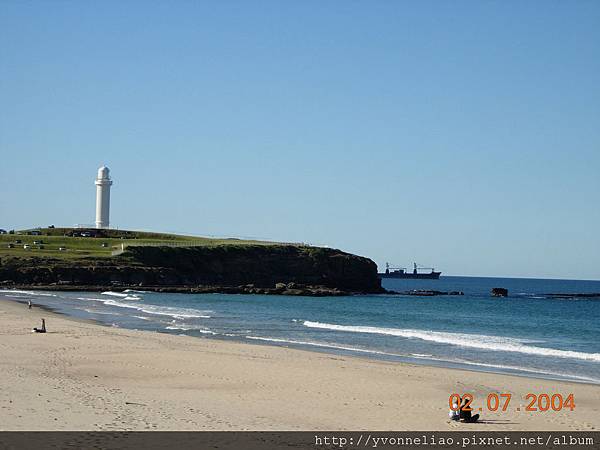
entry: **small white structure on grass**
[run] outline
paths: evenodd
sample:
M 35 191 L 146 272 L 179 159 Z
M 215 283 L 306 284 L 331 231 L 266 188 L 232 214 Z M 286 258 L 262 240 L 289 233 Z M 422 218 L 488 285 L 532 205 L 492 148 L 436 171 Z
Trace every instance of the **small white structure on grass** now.
M 95 181 L 96 189 L 96 217 L 95 224 L 97 229 L 109 228 L 110 197 L 110 188 L 112 184 L 109 174 L 109 167 L 103 166 L 98 169 L 98 174 Z

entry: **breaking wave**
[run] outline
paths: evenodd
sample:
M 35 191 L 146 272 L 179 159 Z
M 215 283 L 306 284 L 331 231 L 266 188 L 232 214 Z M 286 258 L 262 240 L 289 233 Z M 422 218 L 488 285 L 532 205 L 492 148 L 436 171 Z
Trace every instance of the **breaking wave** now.
M 525 345 L 536 341 L 499 336 L 494 336 L 459 333 L 441 332 L 421 330 L 388 328 L 365 326 L 349 326 L 308 321 L 304 321 L 304 326 L 311 328 L 323 329 L 335 331 L 376 334 L 394 336 L 412 339 L 417 339 L 444 344 L 494 351 L 514 352 L 533 355 L 578 359 L 582 360 L 600 362 L 600 353 L 588 353 Z
M 139 296 L 134 294 L 132 296 L 128 293 L 115 292 L 111 291 L 105 291 L 107 292 L 103 292 L 100 294 L 104 295 L 122 298 L 124 300 L 133 300 L 138 301 L 143 299 Z
M 173 324 L 175 325 L 170 325 L 165 327 L 165 329 L 170 330 L 193 331 L 195 331 L 204 334 L 216 335 L 217 333 L 210 330 L 205 327 L 183 324 Z
M 176 319 L 199 318 L 212 318 L 207 314 L 211 311 L 202 311 L 194 309 L 153 305 L 141 303 L 124 303 L 117 300 L 109 299 L 101 299 L 100 301 L 106 305 L 110 306 L 133 309 L 147 314 L 163 316 L 168 316 Z
M 55 294 L 46 292 L 38 291 L 16 290 L 7 290 L 1 289 L 0 293 L 7 293 L 22 294 L 34 296 L 51 297 L 56 297 L 59 295 Z

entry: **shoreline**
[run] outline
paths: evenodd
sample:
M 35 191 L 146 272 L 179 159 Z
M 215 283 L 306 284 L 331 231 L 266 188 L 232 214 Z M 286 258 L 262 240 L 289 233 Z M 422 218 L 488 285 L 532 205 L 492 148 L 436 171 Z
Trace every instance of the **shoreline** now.
M 16 299 L 0 297 L 0 406 L 6 419 L 0 426 L 4 430 L 320 430 L 332 429 L 413 430 L 592 430 L 600 427 L 597 409 L 600 402 L 600 386 L 576 382 L 547 380 L 517 376 L 392 362 L 281 347 L 114 328 L 67 316 L 36 307 L 30 311 Z M 574 393 L 576 405 L 575 411 L 519 412 L 512 408 L 504 412 L 483 412 L 484 423 L 468 424 L 447 421 L 448 396 L 456 391 L 474 393 L 476 407 L 485 405 L 485 395 L 491 392 L 512 392 L 515 406 L 526 407 L 525 395 L 529 392 Z M 42 316 L 47 319 L 48 333 L 44 335 L 30 333 Z
M 537 380 L 555 381 L 600 386 L 600 380 L 574 375 L 568 376 L 553 372 L 541 372 L 524 368 L 481 363 L 454 361 L 445 359 L 429 357 L 420 357 L 416 355 L 404 355 L 342 346 L 322 344 L 313 344 L 309 342 L 252 337 L 243 338 L 242 336 L 232 337 L 228 335 L 190 335 L 173 330 L 155 329 L 142 329 L 131 327 L 123 327 L 116 324 L 110 324 L 93 318 L 77 317 L 48 306 L 39 303 L 34 306 L 50 313 L 57 314 L 69 320 L 93 324 L 104 327 L 164 334 L 174 336 L 184 336 L 196 339 L 209 339 L 227 343 L 238 343 L 243 345 L 262 346 L 297 350 L 333 356 L 351 357 L 372 361 L 377 361 L 462 371 L 513 376 Z M 0 299 L 26 305 L 26 302 L 16 298 L 3 296 L 0 289 Z
M 213 293 L 224 294 L 250 294 L 271 295 L 304 296 L 316 297 L 331 296 L 373 295 L 394 293 L 383 288 L 377 291 L 352 291 L 321 285 L 309 285 L 291 282 L 293 283 L 277 283 L 275 287 L 256 286 L 251 284 L 236 286 L 202 285 L 139 285 L 135 284 L 131 285 L 122 284 L 118 285 L 96 285 L 62 284 L 4 284 L 0 286 L 0 295 L 3 290 L 27 290 L 61 292 L 75 292 L 79 291 L 100 292 L 109 290 L 117 292 L 123 292 L 127 290 L 140 290 L 154 292 L 188 294 L 209 294 Z

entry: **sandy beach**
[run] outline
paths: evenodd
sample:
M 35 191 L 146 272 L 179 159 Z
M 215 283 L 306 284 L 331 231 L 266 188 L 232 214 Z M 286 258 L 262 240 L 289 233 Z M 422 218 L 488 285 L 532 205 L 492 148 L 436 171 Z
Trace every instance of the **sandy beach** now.
M 76 320 L 0 297 L 0 430 L 402 430 L 596 430 L 600 428 L 600 386 L 422 366 L 333 355 L 276 347 L 253 345 L 113 328 Z M 475 394 L 474 408 L 484 407 L 483 422 L 474 425 L 448 421 L 448 397 L 453 392 Z M 567 395 L 573 392 L 576 406 L 574 410 L 525 412 L 525 395 L 530 392 Z M 490 392 L 513 394 L 508 411 L 489 412 L 485 410 L 485 399 Z M 38 326 L 42 317 L 46 319 L 48 334 L 31 333 L 31 327 Z

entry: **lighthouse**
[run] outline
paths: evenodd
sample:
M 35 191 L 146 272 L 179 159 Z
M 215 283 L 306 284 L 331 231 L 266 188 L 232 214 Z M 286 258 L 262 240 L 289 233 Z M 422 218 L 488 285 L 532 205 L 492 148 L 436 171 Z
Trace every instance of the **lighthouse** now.
M 98 169 L 97 177 L 95 181 L 96 189 L 96 217 L 95 224 L 97 229 L 109 228 L 110 193 L 110 188 L 112 184 L 109 174 L 109 167 L 103 166 Z

